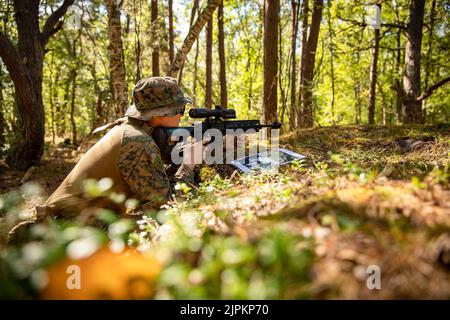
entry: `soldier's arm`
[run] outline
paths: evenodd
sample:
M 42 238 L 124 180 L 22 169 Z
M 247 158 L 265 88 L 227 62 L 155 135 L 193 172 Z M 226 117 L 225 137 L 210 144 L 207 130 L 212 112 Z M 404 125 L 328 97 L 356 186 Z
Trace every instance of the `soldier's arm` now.
M 142 209 L 157 209 L 166 202 L 170 198 L 171 190 L 170 182 L 165 171 L 164 166 L 157 147 L 152 142 L 138 143 L 133 142 L 122 145 L 122 154 L 118 164 L 123 178 L 135 196 L 141 203 Z
M 119 165 L 123 177 L 133 193 L 141 203 L 141 210 L 157 209 L 168 201 L 174 193 L 174 185 L 178 182 L 182 181 L 191 184 L 194 182 L 194 175 L 193 171 L 189 166 L 181 165 L 174 177 L 169 178 L 166 173 L 157 145 L 151 142 L 147 142 L 142 145 L 137 144 L 125 145 L 126 155 L 121 157 Z

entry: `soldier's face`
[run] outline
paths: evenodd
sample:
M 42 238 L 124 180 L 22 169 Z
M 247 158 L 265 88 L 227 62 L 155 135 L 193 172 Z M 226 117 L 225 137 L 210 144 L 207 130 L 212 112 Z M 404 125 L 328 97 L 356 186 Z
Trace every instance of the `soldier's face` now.
M 180 122 L 180 120 L 182 115 L 181 114 L 177 114 L 177 115 L 169 117 L 165 116 L 152 117 L 152 118 L 149 122 L 149 124 L 153 127 L 161 126 L 162 127 L 178 127 Z

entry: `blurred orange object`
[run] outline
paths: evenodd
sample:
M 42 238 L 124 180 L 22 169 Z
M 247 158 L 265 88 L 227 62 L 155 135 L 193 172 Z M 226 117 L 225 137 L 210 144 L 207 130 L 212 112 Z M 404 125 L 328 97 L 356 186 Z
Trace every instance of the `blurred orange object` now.
M 160 263 L 154 258 L 139 252 L 133 249 L 126 249 L 119 253 L 114 253 L 109 248 L 104 247 L 87 258 L 78 260 L 67 258 L 51 267 L 47 270 L 48 276 L 48 284 L 41 292 L 41 299 L 60 299 L 64 300 L 95 299 L 139 299 L 150 298 L 154 290 L 154 281 L 161 269 Z

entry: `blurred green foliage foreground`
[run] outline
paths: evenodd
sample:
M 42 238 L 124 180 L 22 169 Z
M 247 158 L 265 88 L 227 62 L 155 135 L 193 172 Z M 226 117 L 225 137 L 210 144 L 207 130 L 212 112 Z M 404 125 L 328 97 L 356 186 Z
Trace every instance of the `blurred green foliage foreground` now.
M 200 182 L 196 187 L 181 184 L 177 187 L 183 195 L 157 212 L 146 212 L 143 216 L 123 218 L 105 209 L 96 212 L 94 220 L 81 216 L 75 219 L 49 219 L 27 227 L 11 244 L 2 243 L 0 269 L 0 298 L 46 298 L 45 292 L 57 264 L 66 259 L 81 261 L 95 255 L 106 247 L 113 252 L 123 252 L 132 248 L 152 256 L 154 260 L 148 260 L 148 269 L 157 270 L 154 276 L 145 278 L 151 290 L 119 295 L 100 289 L 83 298 L 140 297 L 158 299 L 297 299 L 324 298 L 450 298 L 450 129 L 446 125 L 437 127 L 347 127 L 307 130 L 283 137 L 284 146 L 309 156 L 306 161 L 294 163 L 277 172 L 265 172 L 252 175 L 225 174 L 222 167 L 202 167 L 199 172 Z M 35 174 L 37 182 L 25 184 L 2 195 L 0 199 L 2 238 L 17 221 L 27 220 L 31 203 L 40 203 L 39 197 L 48 192 L 39 186 L 39 177 L 51 163 L 45 161 Z M 124 202 L 131 209 L 137 205 L 135 201 L 109 192 L 110 186 L 108 180 L 94 181 L 85 181 L 85 192 L 88 197 L 108 197 L 117 202 Z M 367 267 L 377 265 L 381 272 L 381 289 L 372 291 L 367 285 Z M 97 273 L 118 275 L 121 265 L 105 258 Z M 129 275 L 133 277 L 133 263 L 122 266 L 131 269 Z

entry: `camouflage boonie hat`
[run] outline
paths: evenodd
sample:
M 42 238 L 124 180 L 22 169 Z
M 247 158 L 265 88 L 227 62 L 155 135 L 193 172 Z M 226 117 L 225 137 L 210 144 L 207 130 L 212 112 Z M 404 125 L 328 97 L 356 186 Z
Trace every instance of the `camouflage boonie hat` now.
M 145 121 L 149 120 L 154 116 L 173 116 L 177 114 L 183 113 L 186 103 L 192 103 L 191 99 L 183 93 L 183 92 L 179 87 L 176 79 L 169 77 L 151 77 L 139 80 L 136 84 L 133 90 L 133 103 L 128 109 L 125 115 L 129 117 Z

